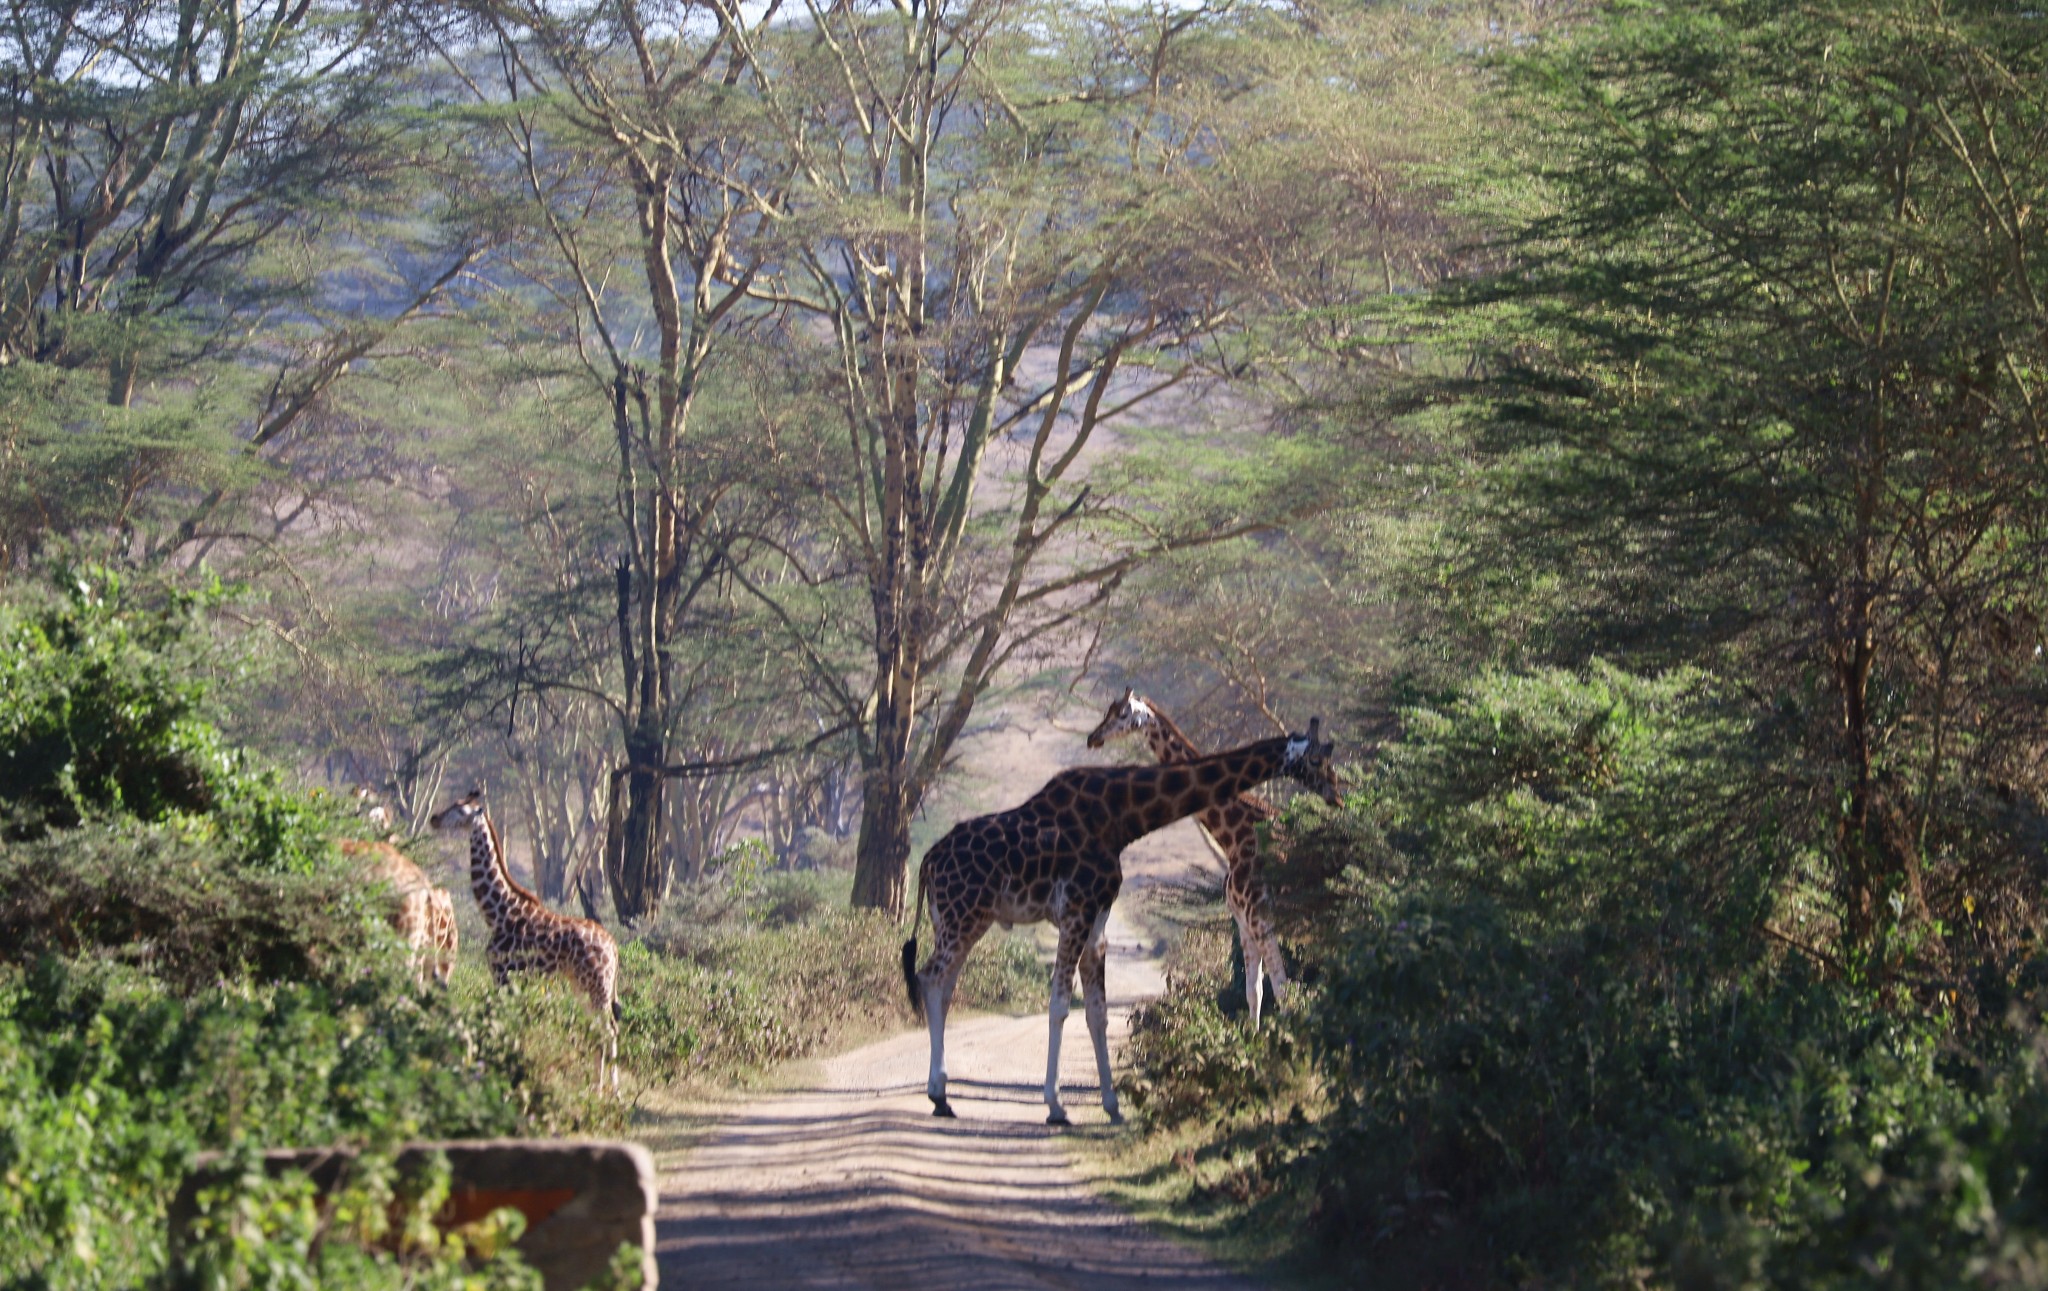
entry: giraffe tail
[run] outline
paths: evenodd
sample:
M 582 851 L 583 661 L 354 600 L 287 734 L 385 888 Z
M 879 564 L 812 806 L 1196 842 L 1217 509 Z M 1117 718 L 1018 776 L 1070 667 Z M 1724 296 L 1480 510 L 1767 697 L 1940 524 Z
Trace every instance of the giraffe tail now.
M 611 1015 L 615 1021 L 623 1022 L 623 1011 L 620 1003 L 615 997 L 610 1006 Z
M 924 1000 L 918 984 L 916 969 L 916 958 L 917 942 L 914 936 L 905 942 L 902 949 L 902 962 L 904 978 L 910 1003 L 914 1014 L 920 1023 L 925 1020 Z
M 925 871 L 921 865 L 919 873 L 917 905 L 913 920 L 912 935 L 902 948 L 902 968 L 908 996 L 915 1017 L 922 1023 L 925 1019 L 925 1003 L 918 979 L 916 966 L 917 930 L 923 919 L 925 906 Z

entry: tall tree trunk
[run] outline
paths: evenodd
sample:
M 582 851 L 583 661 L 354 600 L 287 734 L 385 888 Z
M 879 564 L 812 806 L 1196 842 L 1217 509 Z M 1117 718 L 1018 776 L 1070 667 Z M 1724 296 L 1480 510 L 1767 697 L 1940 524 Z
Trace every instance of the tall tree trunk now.
M 904 768 L 869 767 L 857 846 L 852 903 L 857 908 L 880 909 L 900 918 L 904 908 L 912 810 L 906 808 L 899 778 Z
M 914 718 L 914 686 L 908 685 L 900 667 L 883 671 L 892 681 L 877 697 L 872 729 L 873 745 L 864 767 L 863 802 L 851 901 L 855 907 L 885 910 L 895 917 L 903 913 L 910 844 L 910 823 L 921 798 L 912 763 L 911 735 Z
M 634 768 L 619 778 L 614 789 L 615 801 L 606 844 L 606 871 L 619 919 L 630 924 L 653 912 L 665 898 L 671 882 L 663 826 L 665 778 L 659 769 L 666 747 L 659 734 L 642 731 L 631 732 L 626 741 L 627 758 Z

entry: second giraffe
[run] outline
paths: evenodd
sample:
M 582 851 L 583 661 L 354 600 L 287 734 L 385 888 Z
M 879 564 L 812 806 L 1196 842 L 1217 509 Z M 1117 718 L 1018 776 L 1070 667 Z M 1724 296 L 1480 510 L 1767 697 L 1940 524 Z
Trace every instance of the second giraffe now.
M 918 902 L 912 937 L 903 947 L 903 971 L 911 1005 L 930 1024 L 931 1048 L 927 1089 L 936 1116 L 951 1117 L 943 1060 L 945 1017 L 966 955 L 992 925 L 1052 921 L 1060 933 L 1052 977 L 1045 1096 L 1050 1125 L 1069 1122 L 1057 1092 L 1061 1036 L 1078 967 L 1105 1112 L 1113 1122 L 1122 1121 L 1109 1064 L 1105 975 L 1107 919 L 1121 885 L 1120 853 L 1135 839 L 1281 776 L 1291 777 L 1337 804 L 1338 790 L 1331 763 L 1332 743 L 1320 740 L 1318 718 L 1304 735 L 1277 737 L 1180 764 L 1148 767 L 1084 767 L 1061 772 L 1020 807 L 958 823 L 927 852 L 919 869 Z M 921 970 L 916 963 L 916 927 L 928 908 L 933 923 L 934 949 Z
M 1226 865 L 1224 898 L 1238 929 L 1245 970 L 1245 986 L 1251 1028 L 1257 1030 L 1261 1019 L 1264 982 L 1270 974 L 1276 1005 L 1284 1008 L 1287 977 L 1272 918 L 1270 895 L 1261 868 L 1258 826 L 1272 820 L 1276 812 L 1267 801 L 1248 793 L 1196 813 L 1195 819 Z M 1183 763 L 1202 756 L 1199 748 L 1157 706 L 1128 688 L 1121 698 L 1111 703 L 1102 722 L 1087 738 L 1087 747 L 1098 750 L 1109 740 L 1128 733 L 1142 733 L 1159 764 Z
M 485 953 L 497 986 L 504 987 L 512 973 L 562 974 L 586 995 L 603 1031 L 604 1044 L 598 1059 L 598 1085 L 602 1089 L 608 1064 L 614 1093 L 618 1085 L 617 1049 L 620 1012 L 617 996 L 619 953 L 615 940 L 599 923 L 550 911 L 537 895 L 512 879 L 500 837 L 484 806 L 481 790 L 475 790 L 429 819 L 432 829 L 469 827 L 472 890 L 492 934 Z

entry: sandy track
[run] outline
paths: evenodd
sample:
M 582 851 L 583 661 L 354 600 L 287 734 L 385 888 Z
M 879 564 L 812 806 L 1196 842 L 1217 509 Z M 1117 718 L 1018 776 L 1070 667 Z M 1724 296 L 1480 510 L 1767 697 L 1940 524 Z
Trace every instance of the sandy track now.
M 822 1063 L 803 1087 L 717 1109 L 712 1127 L 687 1152 L 659 1154 L 663 1204 L 657 1219 L 657 1249 L 664 1287 L 1019 1291 L 1172 1287 L 1206 1291 L 1250 1291 L 1254 1285 L 1137 1224 L 1089 1191 L 1059 1136 L 1108 1134 L 1079 999 L 1063 1033 L 1061 1086 L 1074 1127 L 1063 1132 L 1044 1125 L 1045 1016 L 956 1015 L 948 1027 L 949 1097 L 961 1119 L 935 1120 L 924 1092 L 929 1043 L 923 1030 L 902 1033 Z M 1143 840 L 1125 854 L 1126 887 L 1109 926 L 1112 1048 L 1126 1032 L 1131 1005 L 1162 990 L 1157 946 L 1122 917 L 1149 886 L 1214 861 L 1196 829 L 1186 822 Z M 1006 782 L 1033 785 L 1083 753 L 1072 738 L 1009 742 Z
M 664 1287 L 888 1288 L 905 1290 L 1172 1287 L 1246 1291 L 1253 1285 L 1140 1226 L 1089 1192 L 1045 1116 L 1041 1086 L 1047 1028 L 1042 1014 L 1017 1018 L 985 1015 L 957 1019 L 948 1030 L 949 1093 L 961 1120 L 935 1120 L 923 1088 L 928 1046 L 924 1032 L 906 1032 L 824 1063 L 808 1086 L 733 1106 L 693 1150 L 662 1162 L 663 1205 L 657 1220 L 658 1256 Z M 1157 961 L 1127 925 L 1111 923 L 1112 1035 L 1122 1035 L 1131 1003 L 1160 989 Z M 1080 1134 L 1106 1133 L 1081 1011 L 1075 1008 L 1062 1052 L 1062 1096 Z

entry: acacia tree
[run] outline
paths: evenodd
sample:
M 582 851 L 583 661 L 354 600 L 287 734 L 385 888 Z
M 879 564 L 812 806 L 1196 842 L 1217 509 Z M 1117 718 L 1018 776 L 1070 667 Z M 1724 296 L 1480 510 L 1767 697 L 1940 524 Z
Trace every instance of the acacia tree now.
M 796 335 L 827 339 L 823 367 L 841 427 L 812 457 L 806 488 L 824 504 L 820 540 L 792 556 L 801 594 L 755 586 L 807 658 L 814 692 L 856 735 L 863 782 L 854 903 L 901 911 L 912 820 L 942 771 L 977 702 L 1007 664 L 1103 605 L 1130 571 L 1161 552 L 1250 532 L 1272 518 L 1215 512 L 1170 528 L 1087 476 L 1105 426 L 1243 360 L 1226 341 L 1251 296 L 1240 268 L 1257 258 L 1258 238 L 1221 256 L 1188 213 L 1187 173 L 1211 163 L 1230 143 L 1211 129 L 1215 106 L 1240 90 L 1227 57 L 1227 7 L 1152 14 L 1111 4 L 1091 13 L 982 0 L 958 4 L 807 4 L 801 21 L 751 33 L 742 48 L 763 119 L 794 167 L 786 192 L 769 203 L 779 256 L 754 279 L 753 294 L 798 319 Z M 848 618 L 819 608 L 815 588 L 849 588 L 864 660 L 833 649 L 824 632 L 844 629 Z
M 2048 571 L 2048 465 L 2039 380 L 2048 359 L 2048 236 L 2032 207 L 2048 184 L 2048 34 L 2040 16 L 1996 4 L 1893 1 L 1784 9 L 1718 2 L 1668 14 L 1634 11 L 1525 67 L 1525 106 L 1540 107 L 1544 213 L 1518 225 L 1520 269 L 1482 294 L 1511 344 L 1496 348 L 1480 442 L 1497 468 L 1487 554 L 1569 562 L 1573 605 L 1563 650 L 1600 642 L 1654 658 L 1718 650 L 1771 704 L 1773 726 L 1800 734 L 1787 771 L 1819 826 L 1806 838 L 1827 860 L 1843 941 L 1857 955 L 1879 949 L 1886 926 L 1936 916 L 1955 928 L 2024 923 L 2033 904 L 2021 859 L 2041 810 L 2042 578 Z
M 392 111 L 401 60 L 379 6 L 342 0 L 247 6 L 222 0 L 136 0 L 126 3 L 13 4 L 0 14 L 0 112 L 0 462 L 0 568 L 32 549 L 45 533 L 90 526 L 116 531 L 155 557 L 185 557 L 242 518 L 218 519 L 255 464 L 269 464 L 357 362 L 441 299 L 474 256 L 475 246 L 420 233 L 421 196 L 409 188 L 421 142 Z M 317 295 L 347 295 L 350 308 L 331 311 Z M 402 199 L 406 226 L 384 219 Z M 167 515 L 149 510 L 171 493 Z
M 759 262 L 751 232 L 781 184 L 744 144 L 736 85 L 750 35 L 775 19 L 774 3 L 745 17 L 700 4 L 617 1 L 578 5 L 477 0 L 454 27 L 437 26 L 438 6 L 419 11 L 420 28 L 440 51 L 447 74 L 465 88 L 486 137 L 508 151 L 532 229 L 522 272 L 571 321 L 562 339 L 580 374 L 582 407 L 602 407 L 615 446 L 610 585 L 618 684 L 603 691 L 619 727 L 623 755 L 609 779 L 605 867 L 621 918 L 636 919 L 658 905 L 673 874 L 664 845 L 668 780 L 704 769 L 672 758 L 690 691 L 679 683 L 678 664 L 693 612 L 733 565 L 733 547 L 761 527 L 745 506 L 748 453 L 727 442 L 715 451 L 695 421 L 729 337 L 756 326 L 758 313 L 745 309 Z M 523 683 L 540 688 L 586 683 L 524 670 Z

